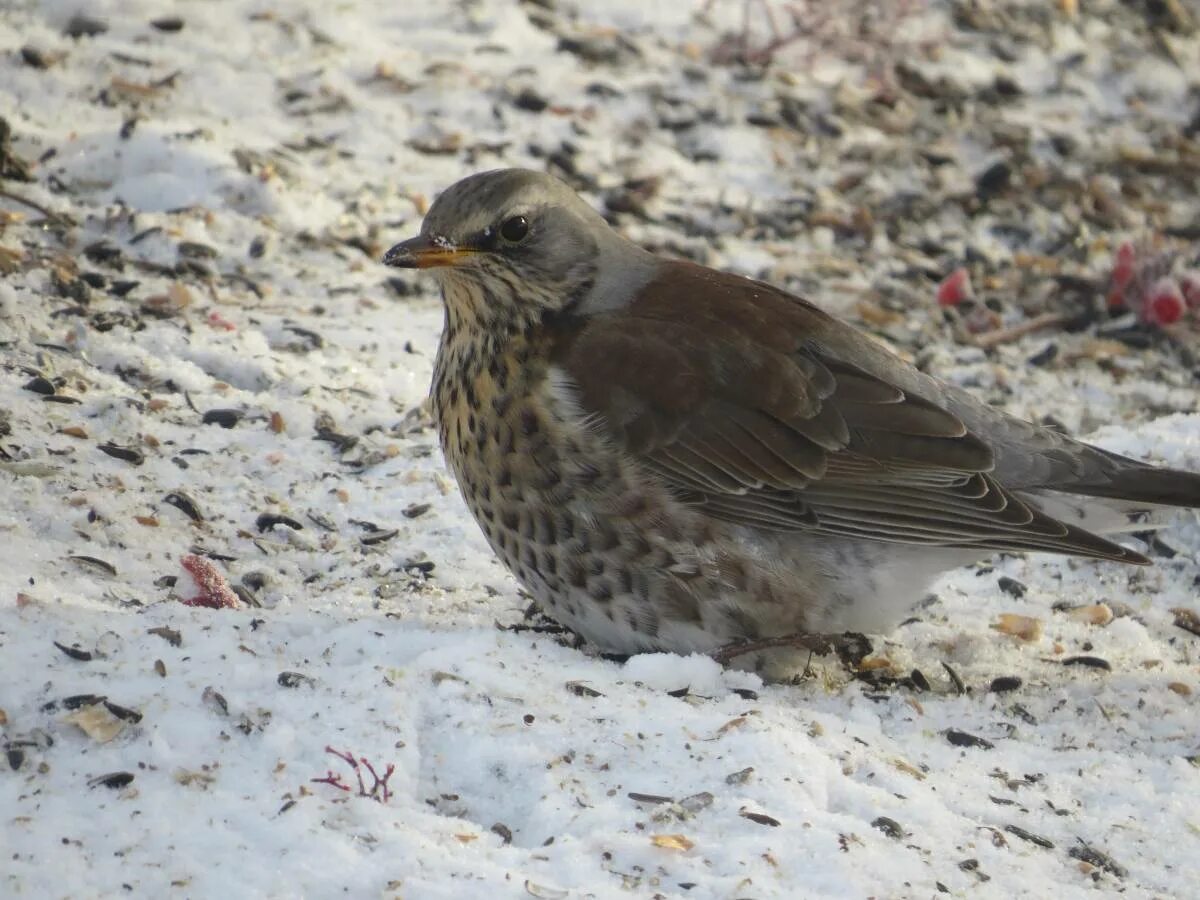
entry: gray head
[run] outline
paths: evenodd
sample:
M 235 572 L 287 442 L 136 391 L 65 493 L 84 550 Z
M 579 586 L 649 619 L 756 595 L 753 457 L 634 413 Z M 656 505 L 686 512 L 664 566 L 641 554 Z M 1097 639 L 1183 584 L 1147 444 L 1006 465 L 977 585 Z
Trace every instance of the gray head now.
M 522 169 L 505 169 L 474 174 L 452 185 L 439 196 L 423 220 L 420 235 L 390 248 L 382 261 L 388 265 L 406 268 L 432 269 L 440 281 L 449 313 L 487 322 L 497 317 L 527 319 L 587 303 L 597 293 L 610 294 L 614 261 L 616 271 L 645 268 L 644 253 L 617 235 L 602 217 L 561 181 L 549 175 Z

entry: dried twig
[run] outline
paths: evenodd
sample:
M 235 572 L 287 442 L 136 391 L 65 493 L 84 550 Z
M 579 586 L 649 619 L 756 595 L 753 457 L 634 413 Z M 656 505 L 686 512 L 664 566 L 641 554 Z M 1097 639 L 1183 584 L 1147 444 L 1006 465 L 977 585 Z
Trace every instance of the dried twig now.
M 6 189 L 0 187 L 0 197 L 25 206 L 38 212 L 48 219 L 64 226 L 72 226 L 76 223 L 71 217 L 65 214 L 60 214 L 53 211 L 35 201 Z
M 1026 335 L 1043 329 L 1061 325 L 1069 321 L 1071 317 L 1059 312 L 1048 312 L 1008 327 L 985 332 L 971 338 L 970 342 L 976 346 L 985 349 L 1016 340 Z
M 364 757 L 355 758 L 353 752 L 337 750 L 327 745 L 324 751 L 337 757 L 349 765 L 356 776 L 357 784 L 357 796 L 367 797 L 381 803 L 387 803 L 391 796 L 388 783 L 395 770 L 395 765 L 389 762 L 382 776 L 378 774 L 371 763 Z M 324 777 L 309 779 L 313 783 L 323 783 L 349 793 L 353 788 L 344 781 L 341 776 L 328 769 Z M 369 789 L 365 783 L 362 772 L 363 767 L 367 770 L 373 781 Z

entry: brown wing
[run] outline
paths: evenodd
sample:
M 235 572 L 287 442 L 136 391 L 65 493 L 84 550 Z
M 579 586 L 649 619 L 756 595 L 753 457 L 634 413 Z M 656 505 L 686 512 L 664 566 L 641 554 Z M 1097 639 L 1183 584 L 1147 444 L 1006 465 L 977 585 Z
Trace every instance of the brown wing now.
M 626 309 L 577 321 L 559 332 L 555 360 L 578 386 L 582 407 L 613 440 L 684 500 L 725 521 L 771 530 L 802 531 L 934 546 L 1053 551 L 1138 562 L 1138 554 L 1042 514 L 992 478 L 993 451 L 952 413 L 822 350 L 822 333 L 837 324 L 814 306 L 767 285 L 683 263 L 669 263 Z

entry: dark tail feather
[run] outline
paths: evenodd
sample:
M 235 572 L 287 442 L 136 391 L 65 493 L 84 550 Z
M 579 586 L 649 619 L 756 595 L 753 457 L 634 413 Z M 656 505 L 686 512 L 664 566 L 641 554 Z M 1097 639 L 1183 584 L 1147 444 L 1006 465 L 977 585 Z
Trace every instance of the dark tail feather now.
M 1115 454 L 1101 451 L 1109 464 L 1103 477 L 1080 482 L 1057 485 L 1046 485 L 1045 489 L 1132 502 L 1200 509 L 1200 473 L 1153 466 Z

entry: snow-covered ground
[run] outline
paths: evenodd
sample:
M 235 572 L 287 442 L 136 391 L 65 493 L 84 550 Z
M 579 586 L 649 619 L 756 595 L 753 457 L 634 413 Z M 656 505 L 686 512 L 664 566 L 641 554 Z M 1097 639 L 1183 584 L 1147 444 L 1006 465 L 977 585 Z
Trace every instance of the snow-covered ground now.
M 521 163 L 567 175 L 643 244 L 789 284 L 873 330 L 928 368 L 1026 416 L 1050 416 L 1118 451 L 1200 470 L 1195 319 L 1118 342 L 1100 321 L 978 350 L 933 302 L 936 279 L 965 261 L 1002 327 L 1021 323 L 1104 269 L 1118 240 L 1155 241 L 1186 255 L 1199 218 L 1200 40 L 1188 4 L 897 2 L 867 16 L 853 3 L 436 0 L 420 3 L 115 0 L 10 0 L 0 8 L 0 108 L 33 181 L 0 181 L 0 757 L 0 895 L 7 897 L 665 897 L 1200 896 L 1200 635 L 1200 525 L 1195 512 L 1173 513 L 1147 570 L 1017 555 L 949 575 L 896 633 L 878 637 L 866 676 L 821 659 L 800 684 L 768 686 L 705 658 L 655 654 L 609 662 L 524 618 L 527 601 L 487 549 L 442 462 L 424 403 L 442 312 L 428 282 L 380 267 L 382 250 L 415 230 L 435 192 L 473 170 Z M 210 557 L 244 598 L 236 610 L 188 607 L 182 558 Z M 751 52 L 769 40 L 768 8 L 786 32 L 789 7 L 806 11 L 811 27 L 764 68 L 738 63 L 736 33 L 749 10 Z M 358 796 L 354 771 L 326 747 L 393 769 L 386 803 Z

